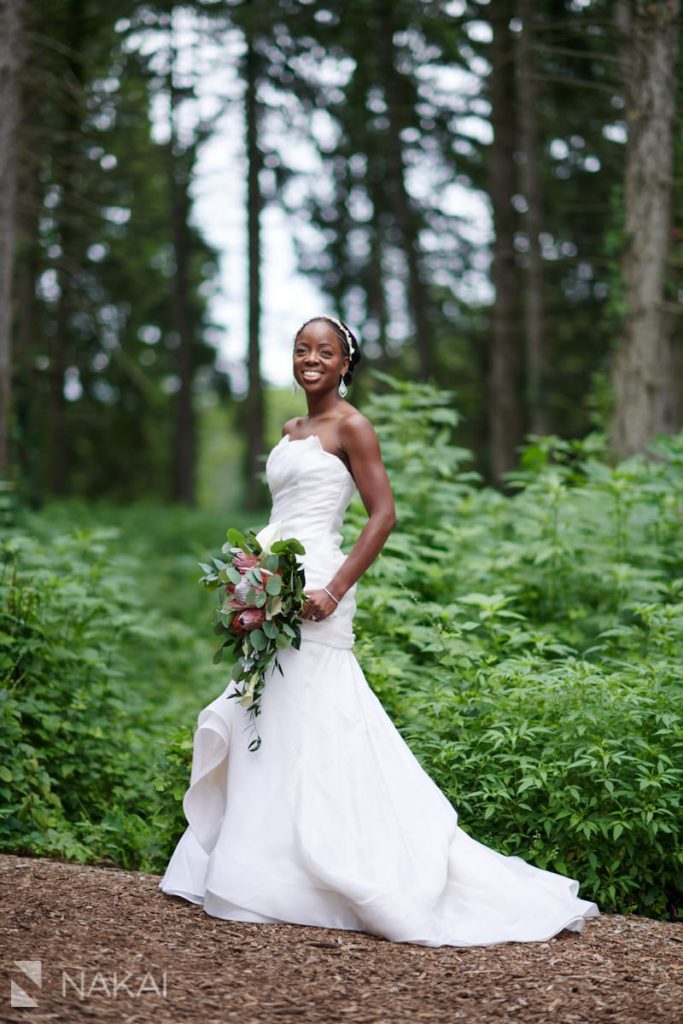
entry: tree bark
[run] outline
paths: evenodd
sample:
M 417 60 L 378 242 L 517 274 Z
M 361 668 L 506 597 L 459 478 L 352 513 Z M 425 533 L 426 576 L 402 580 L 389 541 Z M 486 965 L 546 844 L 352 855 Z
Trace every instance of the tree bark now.
M 180 384 L 177 394 L 174 444 L 173 495 L 175 500 L 191 506 L 195 504 L 196 428 L 193 404 L 193 379 L 192 334 L 188 309 L 189 280 L 188 276 L 189 242 L 187 226 L 190 204 L 188 192 L 190 174 L 191 154 L 180 149 L 176 128 L 177 91 L 174 80 L 175 53 L 171 45 L 169 82 L 171 137 L 169 143 L 169 170 L 172 232 L 174 259 L 174 283 L 172 301 L 174 327 L 178 338 L 177 365 Z
M 39 162 L 31 146 L 24 146 L 20 148 L 19 171 L 22 183 L 22 201 L 18 210 L 14 295 L 16 308 L 12 376 L 14 420 L 17 432 L 17 444 L 14 459 L 16 470 L 22 480 L 24 499 L 33 507 L 40 507 L 43 489 L 40 466 L 42 405 L 39 400 L 41 385 L 35 366 L 37 348 L 39 315 L 36 293 L 40 265 L 39 236 L 40 196 Z M 28 95 L 23 90 L 20 135 L 37 124 Z
M 520 364 L 517 291 L 518 287 L 514 245 L 515 215 L 511 199 L 515 189 L 516 166 L 514 160 L 515 140 L 513 55 L 508 25 L 513 13 L 511 0 L 500 0 L 492 13 L 491 69 L 489 83 L 493 137 L 489 159 L 489 191 L 493 213 L 494 234 L 492 268 L 492 282 L 496 293 L 492 312 L 488 391 L 488 403 L 490 450 L 489 463 L 492 482 L 497 485 L 503 484 L 503 474 L 516 463 L 515 447 L 522 441 L 522 414 L 519 393 Z
M 19 87 L 22 1 L 18 0 L 0 0 L 0 128 L 0 476 L 9 476 L 11 469 L 10 436 L 11 377 L 12 355 L 11 337 L 12 327 L 12 286 L 16 224 L 17 146 L 17 129 L 19 121 L 20 92 Z
M 258 59 L 252 38 L 247 38 L 247 50 L 245 60 L 245 118 L 247 161 L 247 231 L 248 287 L 248 352 L 247 356 L 248 388 L 246 403 L 247 451 L 246 465 L 247 479 L 246 504 L 248 509 L 257 509 L 263 504 L 264 492 L 260 477 L 262 472 L 261 457 L 265 449 L 265 405 L 260 363 L 261 287 L 261 216 L 263 205 L 259 176 L 262 165 L 262 156 L 259 144 Z
M 683 427 L 683 410 L 675 370 L 679 362 L 672 320 L 665 306 L 666 263 L 671 244 L 672 229 L 673 146 L 675 119 L 676 73 L 679 39 L 680 0 L 653 3 L 646 0 L 621 0 L 616 10 L 617 23 L 622 35 L 621 57 L 627 108 L 628 131 L 625 178 L 625 245 L 622 257 L 622 272 L 627 310 L 620 344 L 614 355 L 612 370 L 615 405 L 610 428 L 610 444 L 621 458 L 641 451 L 656 434 L 675 432 Z
M 57 147 L 57 158 L 55 165 L 62 192 L 55 216 L 57 222 L 61 254 L 57 257 L 56 266 L 58 293 L 54 321 L 49 340 L 49 395 L 48 438 L 48 488 L 53 495 L 64 496 L 68 493 L 69 443 L 65 390 L 65 374 L 69 359 L 70 337 L 70 323 L 73 311 L 73 269 L 81 265 L 80 242 L 71 207 L 73 199 L 78 196 L 79 188 L 77 155 L 74 151 L 82 127 L 84 70 L 81 54 L 83 45 L 84 21 L 83 0 L 69 0 L 64 16 L 65 24 L 63 51 L 66 55 L 64 76 L 69 88 L 64 91 L 62 133 L 63 143 Z
M 384 249 L 383 228 L 377 213 L 379 203 L 372 184 L 367 188 L 373 207 L 373 217 L 370 232 L 370 258 L 367 271 L 367 283 L 366 290 L 368 319 L 374 323 L 377 332 L 376 341 L 381 353 L 380 357 L 373 362 L 379 370 L 385 370 L 387 365 L 387 335 L 388 317 L 384 284 Z
M 517 13 L 523 24 L 516 51 L 518 94 L 520 158 L 520 187 L 527 204 L 523 219 L 529 246 L 526 258 L 524 285 L 524 312 L 525 388 L 527 429 L 537 434 L 545 434 L 549 430 L 545 400 L 545 379 L 547 359 L 544 325 L 543 270 L 541 247 L 539 238 L 542 224 L 542 190 L 540 170 L 538 110 L 539 106 L 538 90 L 534 74 L 534 46 L 535 38 L 533 0 L 518 0 Z
M 388 137 L 391 174 L 386 186 L 392 191 L 395 218 L 402 239 L 407 268 L 408 301 L 415 334 L 414 341 L 417 354 L 420 379 L 427 380 L 434 375 L 433 345 L 428 312 L 428 300 L 427 289 L 423 278 L 418 219 L 406 186 L 406 172 L 401 132 L 407 125 L 403 111 L 404 107 L 400 93 L 400 77 L 397 71 L 393 40 L 395 29 L 393 20 L 391 0 L 381 0 L 379 7 L 379 44 L 381 49 L 388 123 Z

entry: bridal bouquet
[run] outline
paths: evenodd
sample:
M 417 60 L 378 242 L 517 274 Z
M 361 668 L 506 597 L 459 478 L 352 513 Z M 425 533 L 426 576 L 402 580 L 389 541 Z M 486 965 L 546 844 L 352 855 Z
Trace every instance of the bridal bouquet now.
M 210 590 L 222 587 L 224 595 L 214 614 L 214 632 L 224 638 L 213 659 L 215 664 L 221 661 L 226 647 L 236 658 L 232 676 L 238 688 L 228 697 L 239 697 L 239 703 L 246 708 L 253 722 L 260 712 L 260 701 L 267 671 L 272 664 L 282 673 L 277 656 L 279 651 L 291 646 L 298 649 L 301 641 L 301 613 L 307 598 L 304 592 L 305 574 L 296 557 L 306 550 L 296 538 L 278 539 L 280 529 L 277 523 L 266 527 L 257 534 L 251 529 L 246 536 L 236 528 L 227 530 L 227 543 L 222 546 L 222 553 L 230 556 L 229 561 L 212 558 L 213 564 L 198 563 L 205 573 L 198 582 Z M 261 744 L 261 738 L 256 731 L 256 738 L 250 742 L 248 749 L 254 752 Z

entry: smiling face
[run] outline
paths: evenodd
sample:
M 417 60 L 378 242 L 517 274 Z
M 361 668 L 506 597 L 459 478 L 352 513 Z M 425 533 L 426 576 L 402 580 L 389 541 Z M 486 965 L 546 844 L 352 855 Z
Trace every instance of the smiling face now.
M 293 370 L 295 379 L 307 393 L 319 393 L 338 388 L 340 378 L 349 368 L 349 359 L 343 350 L 342 342 L 331 324 L 323 320 L 315 320 L 305 326 L 295 341 L 293 356 Z

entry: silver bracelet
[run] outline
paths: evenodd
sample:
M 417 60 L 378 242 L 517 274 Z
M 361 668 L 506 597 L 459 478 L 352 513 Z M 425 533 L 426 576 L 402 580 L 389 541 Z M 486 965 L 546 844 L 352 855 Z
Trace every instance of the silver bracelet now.
M 339 600 L 325 587 L 321 588 L 327 593 L 329 597 L 330 597 L 334 600 L 337 605 L 339 604 Z

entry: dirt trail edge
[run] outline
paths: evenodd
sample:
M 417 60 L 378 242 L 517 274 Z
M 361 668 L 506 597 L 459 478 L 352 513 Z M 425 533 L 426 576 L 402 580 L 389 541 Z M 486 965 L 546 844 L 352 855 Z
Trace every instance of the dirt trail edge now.
M 2 966 L 0 1021 L 37 1023 L 111 1021 L 120 1024 L 164 1024 L 168 1022 L 296 1024 L 385 1024 L 464 1021 L 480 1024 L 588 1022 L 592 1024 L 679 1024 L 683 1018 L 683 925 L 630 916 L 606 916 L 586 921 L 583 934 L 564 931 L 546 943 L 508 943 L 493 947 L 435 948 L 392 942 L 362 933 L 302 926 L 238 923 L 212 919 L 198 906 L 164 895 L 158 888 L 159 876 L 26 856 L 0 855 Z

